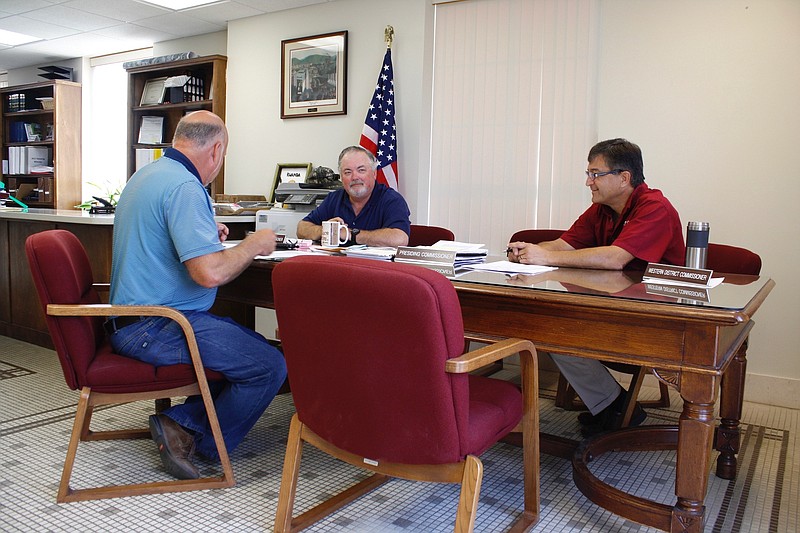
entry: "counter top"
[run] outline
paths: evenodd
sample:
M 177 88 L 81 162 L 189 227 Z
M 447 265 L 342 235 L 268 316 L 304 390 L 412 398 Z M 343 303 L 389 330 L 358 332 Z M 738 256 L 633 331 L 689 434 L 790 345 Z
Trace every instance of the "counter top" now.
M 21 208 L 0 208 L 0 219 L 5 219 L 39 221 L 62 223 L 98 225 L 113 225 L 114 221 L 114 214 L 91 214 L 85 210 L 62 210 L 35 208 L 30 208 L 27 212 L 23 212 Z M 234 216 L 215 216 L 215 221 L 227 224 L 234 223 L 255 223 L 255 215 L 236 215 Z

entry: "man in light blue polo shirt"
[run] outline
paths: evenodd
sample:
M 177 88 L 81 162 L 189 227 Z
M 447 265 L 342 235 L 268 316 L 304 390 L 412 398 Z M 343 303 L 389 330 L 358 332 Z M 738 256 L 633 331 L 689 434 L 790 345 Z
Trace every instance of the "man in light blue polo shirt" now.
M 257 255 L 269 255 L 275 250 L 275 234 L 267 229 L 257 231 L 232 248 L 222 247 L 228 233 L 227 226 L 215 223 L 213 208 L 205 187 L 215 179 L 223 163 L 228 141 L 227 129 L 219 117 L 207 111 L 199 111 L 181 118 L 174 135 L 173 145 L 161 158 L 136 172 L 128 182 L 119 199 L 115 214 L 110 303 L 122 305 L 166 305 L 180 310 L 192 324 L 204 366 L 225 376 L 226 382 L 211 385 L 216 409 L 227 449 L 231 451 L 241 442 L 272 400 L 286 377 L 285 362 L 281 353 L 262 336 L 226 318 L 218 317 L 208 312 L 215 300 L 217 288 L 238 276 Z M 194 450 L 211 460 L 219 458 L 201 398 L 193 397 L 150 418 L 150 429 L 167 472 L 180 479 L 196 479 L 200 473 L 190 460 Z M 191 362 L 184 336 L 179 326 L 170 319 L 157 317 L 114 317 L 105 324 L 116 352 L 157 366 Z

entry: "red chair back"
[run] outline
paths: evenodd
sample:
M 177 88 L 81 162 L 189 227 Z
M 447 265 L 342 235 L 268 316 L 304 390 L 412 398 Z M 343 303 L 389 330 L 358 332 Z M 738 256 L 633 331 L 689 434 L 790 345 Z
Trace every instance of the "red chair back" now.
M 720 273 L 759 275 L 762 267 L 762 261 L 760 256 L 751 251 L 744 248 L 729 245 L 709 243 L 708 248 L 706 267 Z
M 418 225 L 412 224 L 410 233 L 408 246 L 430 246 L 441 240 L 447 240 L 451 241 L 455 239 L 454 233 L 450 230 L 446 228 L 436 226 Z
M 100 299 L 94 287 L 91 267 L 84 248 L 76 236 L 66 230 L 50 230 L 31 235 L 26 241 L 25 248 L 33 279 L 42 308 L 45 313 L 46 322 L 68 385 L 71 389 L 78 389 L 86 383 L 86 374 L 105 335 L 102 326 L 103 319 L 99 317 L 54 317 L 46 314 L 47 304 L 100 304 Z
M 303 256 L 287 260 L 276 266 L 272 277 L 277 317 L 293 395 L 299 419 L 326 441 L 352 453 L 377 460 L 410 464 L 441 464 L 462 460 L 470 445 L 469 388 L 468 376 L 449 374 L 444 371 L 445 361 L 463 353 L 463 324 L 459 302 L 452 283 L 442 275 L 422 267 L 363 259 Z
M 525 242 L 533 244 L 537 244 L 541 242 L 556 240 L 563 234 L 565 230 L 551 229 L 526 229 L 515 232 L 512 236 L 509 242 Z

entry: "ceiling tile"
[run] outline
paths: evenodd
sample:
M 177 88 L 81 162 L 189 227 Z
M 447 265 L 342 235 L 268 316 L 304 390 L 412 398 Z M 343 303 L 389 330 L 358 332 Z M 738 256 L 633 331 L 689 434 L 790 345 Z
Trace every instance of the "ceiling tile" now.
M 81 32 L 82 30 L 75 28 L 70 28 L 36 20 L 23 16 L 16 15 L 14 16 L 0 19 L 0 28 L 11 31 L 45 39 L 52 39 L 66 36 Z
M 33 10 L 51 6 L 51 3 L 43 0 L 0 0 L 0 11 L 16 14 L 26 13 Z
M 205 21 L 220 25 L 225 26 L 228 21 L 243 18 L 261 15 L 265 12 L 236 2 L 225 2 L 182 11 L 180 12 Z
M 68 0 L 64 5 L 71 8 L 86 11 L 94 14 L 113 18 L 127 22 L 132 22 L 146 18 L 167 14 L 172 11 L 163 8 L 130 0 Z
M 107 54 L 151 45 L 156 42 L 226 30 L 228 21 L 260 15 L 265 13 L 323 3 L 336 0 L 226 0 L 213 5 L 177 12 L 146 3 L 142 0 L 0 0 L 0 28 L 30 35 L 50 41 L 32 43 L 0 50 L 0 71 L 46 64 L 52 61 Z
M 54 5 L 49 7 L 30 12 L 25 15 L 26 17 L 40 21 L 79 29 L 83 31 L 89 31 L 111 26 L 125 21 L 81 11 L 60 5 Z
M 226 29 L 226 25 L 213 24 L 181 13 L 171 13 L 165 15 L 139 20 L 135 24 L 145 27 L 175 34 L 182 37 L 187 36 L 192 36 L 224 30 Z
M 154 43 L 162 41 L 175 39 L 178 36 L 174 34 L 143 27 L 136 24 L 131 23 L 129 24 L 122 24 L 98 30 L 92 33 L 116 39 L 140 42 L 145 42 L 146 46 L 150 46 Z

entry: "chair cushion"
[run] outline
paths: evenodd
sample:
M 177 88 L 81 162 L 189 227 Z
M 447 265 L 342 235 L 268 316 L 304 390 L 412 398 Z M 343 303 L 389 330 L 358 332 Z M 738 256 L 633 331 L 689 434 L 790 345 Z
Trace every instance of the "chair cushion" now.
M 477 376 L 469 376 L 469 395 L 470 399 L 469 418 L 469 442 L 468 446 L 471 454 L 480 455 L 499 440 L 508 434 L 521 421 L 523 412 L 523 404 L 521 391 L 514 385 L 506 381 Z
M 108 341 L 103 341 L 87 371 L 86 378 L 86 384 L 90 386 L 94 392 L 113 393 L 123 393 L 152 391 L 188 385 L 196 381 L 193 367 L 188 364 L 173 365 L 158 367 L 124 356 L 114 353 Z M 206 375 L 209 380 L 224 380 L 223 376 L 216 372 L 207 370 Z

